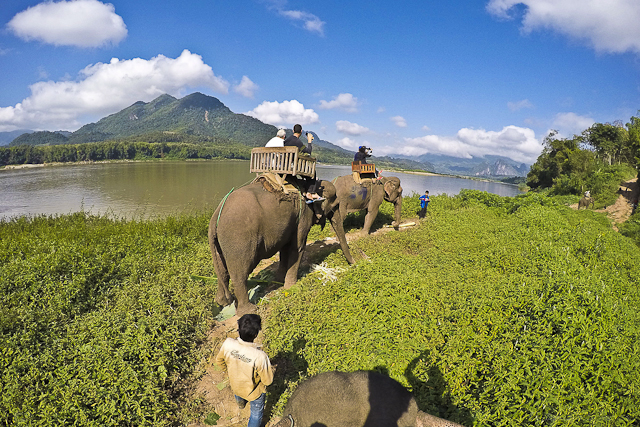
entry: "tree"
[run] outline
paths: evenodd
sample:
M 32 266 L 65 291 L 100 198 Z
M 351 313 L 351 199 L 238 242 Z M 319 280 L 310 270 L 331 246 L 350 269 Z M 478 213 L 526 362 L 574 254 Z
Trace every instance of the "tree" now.
M 635 164 L 635 166 L 638 172 L 638 178 L 640 178 L 640 117 L 632 116 L 629 123 L 626 124 L 627 129 L 628 133 L 628 142 L 630 153 Z M 636 113 L 640 116 L 640 110 Z
M 623 127 L 621 122 L 614 122 L 613 124 L 609 123 L 596 123 L 586 130 L 582 132 L 583 142 L 593 149 L 601 159 L 610 165 L 617 163 L 628 162 L 634 158 L 630 156 L 628 148 L 628 131 Z

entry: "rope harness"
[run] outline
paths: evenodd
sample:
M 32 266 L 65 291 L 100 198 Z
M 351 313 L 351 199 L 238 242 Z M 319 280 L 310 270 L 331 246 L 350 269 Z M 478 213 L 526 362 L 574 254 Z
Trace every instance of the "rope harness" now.
M 300 220 L 302 215 L 303 209 L 306 204 L 300 188 L 295 182 L 288 182 L 292 185 L 298 190 L 298 201 L 299 209 L 296 221 L 296 224 L 298 224 Z M 234 186 L 225 196 L 222 200 L 219 205 L 219 212 L 216 221 L 216 227 L 218 226 L 221 214 L 227 199 L 230 195 L 235 189 Z M 244 184 L 240 188 L 245 186 L 254 181 L 254 179 Z

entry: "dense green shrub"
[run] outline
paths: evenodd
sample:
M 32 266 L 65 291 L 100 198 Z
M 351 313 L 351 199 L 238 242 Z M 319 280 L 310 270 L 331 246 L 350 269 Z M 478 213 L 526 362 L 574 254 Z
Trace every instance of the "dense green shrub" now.
M 334 282 L 320 272 L 305 277 L 298 286 L 271 298 L 266 331 L 268 353 L 277 361 L 289 360 L 282 382 L 275 384 L 269 408 L 277 412 L 297 382 L 307 376 L 329 370 L 376 370 L 386 372 L 412 390 L 422 410 L 467 425 L 631 425 L 640 419 L 640 294 L 640 250 L 628 239 L 616 233 L 593 212 L 574 211 L 551 198 L 535 194 L 501 200 L 487 194 L 475 198 L 467 192 L 459 197 L 433 197 L 428 217 L 417 229 L 366 238 L 351 244 L 353 253 L 364 253 L 368 258 L 349 268 L 338 254 L 325 260 L 328 266 L 345 269 Z
M 80 213 L 67 216 L 24 218 L 0 223 L 0 425 L 78 426 L 169 425 L 179 420 L 179 381 L 187 377 L 197 362 L 197 352 L 213 316 L 214 289 L 205 283 L 190 281 L 189 274 L 213 275 L 206 234 L 210 214 L 150 221 L 122 221 Z

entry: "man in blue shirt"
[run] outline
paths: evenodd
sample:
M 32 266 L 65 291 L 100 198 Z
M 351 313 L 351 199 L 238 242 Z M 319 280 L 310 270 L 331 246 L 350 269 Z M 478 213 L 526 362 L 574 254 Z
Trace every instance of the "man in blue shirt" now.
M 425 191 L 425 194 L 421 196 L 420 197 L 419 199 L 421 203 L 421 209 L 419 213 L 419 217 L 420 219 L 424 219 L 426 215 L 428 205 L 430 200 L 429 195 L 429 191 Z

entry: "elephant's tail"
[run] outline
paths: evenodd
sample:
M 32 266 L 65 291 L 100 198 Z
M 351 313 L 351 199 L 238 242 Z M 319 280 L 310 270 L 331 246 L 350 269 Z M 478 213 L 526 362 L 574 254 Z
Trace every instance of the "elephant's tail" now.
M 233 190 L 233 188 L 224 198 L 219 205 L 217 209 L 217 216 L 214 211 L 214 216 L 210 222 L 209 231 L 209 242 L 216 274 L 219 280 L 223 279 L 228 276 L 228 268 L 220 244 L 218 237 L 218 225 L 224 204 L 227 198 Z

